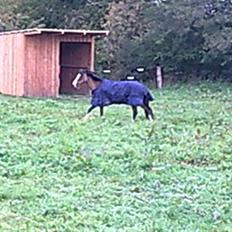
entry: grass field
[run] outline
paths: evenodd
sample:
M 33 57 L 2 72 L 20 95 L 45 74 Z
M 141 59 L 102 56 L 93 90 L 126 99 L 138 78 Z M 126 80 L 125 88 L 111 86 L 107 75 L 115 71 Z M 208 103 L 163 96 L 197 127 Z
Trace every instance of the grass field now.
M 98 117 L 99 111 L 95 110 L 88 122 L 81 120 L 88 106 L 88 99 L 65 97 L 58 99 L 34 99 L 0 96 L 0 231 L 38 231 L 69 232 L 77 231 L 134 232 L 171 231 L 195 232 L 199 231 L 224 232 L 232 232 L 232 85 L 205 83 L 198 85 L 176 86 L 153 92 L 155 100 L 152 104 L 156 118 L 153 123 L 145 121 L 143 112 L 139 110 L 139 117 L 135 123 L 131 123 L 131 108 L 124 106 L 107 107 L 103 118 Z

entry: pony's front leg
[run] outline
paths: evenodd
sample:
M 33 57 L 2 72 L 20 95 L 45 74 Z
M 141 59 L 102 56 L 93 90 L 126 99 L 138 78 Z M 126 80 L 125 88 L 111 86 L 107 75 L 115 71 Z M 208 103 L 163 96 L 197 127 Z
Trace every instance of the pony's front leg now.
M 105 107 L 101 106 L 100 107 L 100 116 L 103 116 L 104 112 L 104 109 L 103 108 Z
M 87 114 L 85 115 L 83 119 L 86 120 L 88 120 L 90 115 L 90 113 L 95 107 L 96 109 L 96 106 L 92 106 L 94 105 L 90 106 L 88 110 L 87 109 Z
M 134 122 L 138 113 L 137 108 L 136 106 L 132 106 L 132 113 L 133 111 L 132 118 L 133 123 Z

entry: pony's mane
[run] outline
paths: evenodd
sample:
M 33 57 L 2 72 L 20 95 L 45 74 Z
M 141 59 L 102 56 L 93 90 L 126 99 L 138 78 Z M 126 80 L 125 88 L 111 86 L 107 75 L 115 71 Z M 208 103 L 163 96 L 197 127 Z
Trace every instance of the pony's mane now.
M 102 78 L 100 77 L 94 72 L 88 70 L 87 69 L 86 74 L 91 77 L 94 81 L 102 81 Z

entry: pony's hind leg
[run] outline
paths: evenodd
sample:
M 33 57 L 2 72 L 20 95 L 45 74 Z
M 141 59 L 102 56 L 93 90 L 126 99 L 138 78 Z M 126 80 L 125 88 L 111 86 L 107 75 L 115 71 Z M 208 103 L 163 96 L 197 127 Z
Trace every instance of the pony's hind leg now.
M 149 113 L 145 108 L 144 111 L 146 119 L 150 120 L 149 119 Z
M 144 105 L 141 106 L 144 110 L 146 118 L 146 119 L 151 120 L 155 119 L 154 118 L 154 116 L 152 110 L 149 106 L 144 104 Z
M 144 108 L 146 118 L 149 120 L 154 120 L 154 115 L 152 110 L 150 106 L 149 107 L 149 102 L 146 97 L 144 100 L 144 105 L 143 110 Z
M 146 119 L 150 120 L 149 119 L 149 110 L 147 106 L 143 105 L 144 106 L 141 106 L 144 110 L 145 115 Z
M 154 115 L 152 110 L 151 107 L 148 106 L 148 107 L 150 114 L 152 120 L 154 120 Z
M 137 108 L 136 106 L 132 106 L 132 110 L 133 114 L 132 116 L 133 122 L 135 120 L 138 113 Z

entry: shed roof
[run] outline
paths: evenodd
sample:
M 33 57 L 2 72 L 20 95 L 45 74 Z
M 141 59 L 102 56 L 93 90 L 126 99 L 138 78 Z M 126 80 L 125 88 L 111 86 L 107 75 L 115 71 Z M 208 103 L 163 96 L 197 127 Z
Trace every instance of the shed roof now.
M 109 31 L 105 30 L 85 30 L 67 29 L 61 29 L 43 28 L 30 28 L 32 29 L 18 30 L 10 31 L 0 32 L 0 36 L 3 35 L 9 34 L 22 33 L 27 36 L 40 34 L 45 33 L 55 33 L 63 35 L 66 34 L 77 34 L 84 35 L 101 36 L 107 36 L 109 33 Z

